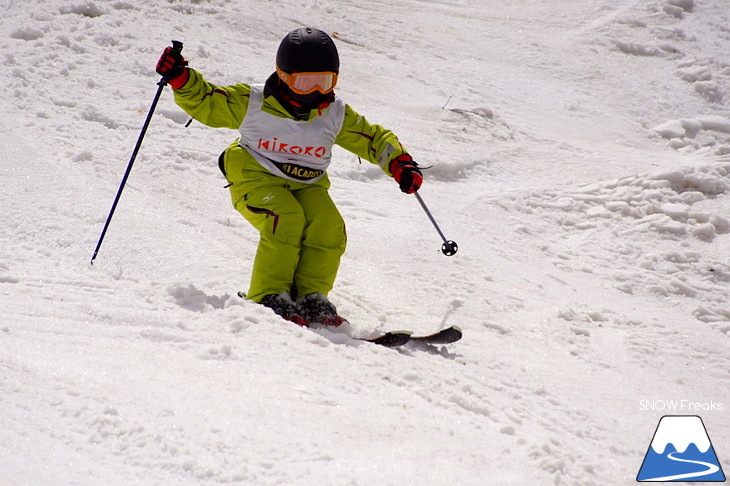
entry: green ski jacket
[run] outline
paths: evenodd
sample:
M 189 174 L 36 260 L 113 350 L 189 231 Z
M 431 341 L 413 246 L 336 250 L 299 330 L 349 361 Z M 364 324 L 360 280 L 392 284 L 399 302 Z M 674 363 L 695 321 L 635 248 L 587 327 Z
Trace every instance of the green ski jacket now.
M 227 128 L 236 130 L 240 127 L 247 112 L 251 89 L 249 84 L 238 84 L 222 87 L 206 81 L 200 73 L 193 69 L 188 68 L 189 78 L 185 85 L 174 91 L 175 101 L 182 109 L 196 120 L 207 126 Z M 393 132 L 379 125 L 371 124 L 346 104 L 344 123 L 336 139 L 335 144 L 374 164 L 378 164 L 387 175 L 391 176 L 389 164 L 392 160 L 407 152 Z M 273 95 L 264 98 L 262 109 L 271 114 L 282 117 L 293 118 Z M 313 108 L 309 115 L 309 120 L 319 115 L 319 111 Z

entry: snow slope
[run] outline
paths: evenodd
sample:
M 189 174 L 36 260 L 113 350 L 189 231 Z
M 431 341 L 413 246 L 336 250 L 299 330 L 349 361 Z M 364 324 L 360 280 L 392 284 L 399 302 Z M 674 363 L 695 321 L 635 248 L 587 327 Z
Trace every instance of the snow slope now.
M 465 0 L 205 1 L 41 0 L 6 3 L 0 13 L 2 165 L 0 171 L 0 478 L 1 485 L 412 485 L 633 484 L 659 418 L 672 410 L 648 409 L 644 403 L 681 403 L 675 413 L 701 414 L 721 463 L 730 461 L 730 299 L 730 83 L 730 13 L 724 0 L 583 0 L 474 2 Z M 311 24 L 335 34 L 343 63 L 338 94 L 369 119 L 393 129 L 421 165 L 431 165 L 421 194 L 459 253 L 451 258 L 439 254 L 440 239 L 413 197 L 404 195 L 377 169 L 340 150 L 331 170 L 332 193 L 348 224 L 349 245 L 332 298 L 358 335 L 404 327 L 424 334 L 451 322 L 464 328 L 465 339 L 454 345 L 390 350 L 283 323 L 268 311 L 234 296 L 247 286 L 257 235 L 232 207 L 215 159 L 237 134 L 191 124 L 166 88 L 95 266 L 88 263 L 156 89 L 154 65 L 170 39 L 182 40 L 189 63 L 216 83 L 262 82 L 272 70 L 275 48 L 286 31 Z

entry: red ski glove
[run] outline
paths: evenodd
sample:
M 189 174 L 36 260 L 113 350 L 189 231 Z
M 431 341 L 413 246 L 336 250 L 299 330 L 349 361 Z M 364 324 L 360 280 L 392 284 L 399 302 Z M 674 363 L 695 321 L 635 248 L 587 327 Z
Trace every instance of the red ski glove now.
M 399 185 L 402 192 L 409 194 L 417 192 L 421 186 L 423 181 L 422 174 L 417 165 L 409 154 L 403 154 L 391 161 L 389 165 L 389 169 L 395 180 Z
M 162 76 L 165 81 L 174 89 L 179 89 L 187 82 L 189 75 L 187 68 L 188 63 L 179 51 L 171 47 L 166 47 L 159 60 L 156 67 L 156 72 Z

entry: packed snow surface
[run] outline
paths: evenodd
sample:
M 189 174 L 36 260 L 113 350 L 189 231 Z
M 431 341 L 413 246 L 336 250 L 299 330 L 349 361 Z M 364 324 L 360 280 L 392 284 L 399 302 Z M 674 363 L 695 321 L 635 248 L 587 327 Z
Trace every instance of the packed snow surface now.
M 115 0 L 7 1 L 0 12 L 2 166 L 0 172 L 0 479 L 2 486 L 251 485 L 632 485 L 661 415 L 701 415 L 720 461 L 730 469 L 730 18 L 727 0 L 384 1 L 182 0 L 146 2 Z M 392 129 L 426 171 L 421 194 L 447 237 L 460 244 L 453 258 L 440 253 L 441 240 L 414 197 L 405 194 L 377 168 L 340 149 L 331 168 L 332 194 L 347 222 L 349 245 L 331 298 L 359 336 L 405 327 L 421 335 L 455 323 L 465 331 L 463 341 L 449 345 L 386 349 L 323 330 L 299 328 L 235 294 L 247 287 L 258 235 L 232 207 L 216 157 L 237 136 L 234 131 L 191 124 L 165 88 L 95 265 L 88 264 L 157 88 L 156 60 L 172 39 L 181 40 L 189 63 L 219 85 L 262 82 L 273 70 L 277 44 L 289 30 L 305 25 L 317 26 L 335 36 L 342 62 L 337 94 L 368 119 Z

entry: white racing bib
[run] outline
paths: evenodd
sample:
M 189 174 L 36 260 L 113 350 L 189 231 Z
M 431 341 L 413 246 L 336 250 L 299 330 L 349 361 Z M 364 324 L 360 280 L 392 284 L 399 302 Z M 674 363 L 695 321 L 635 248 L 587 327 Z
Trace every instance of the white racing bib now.
M 345 103 L 337 97 L 318 117 L 308 121 L 302 121 L 276 116 L 263 111 L 263 85 L 252 85 L 247 112 L 239 129 L 241 136 L 239 143 L 265 168 L 270 172 L 285 179 L 306 183 L 314 183 L 322 177 L 331 163 L 332 148 L 344 122 Z

